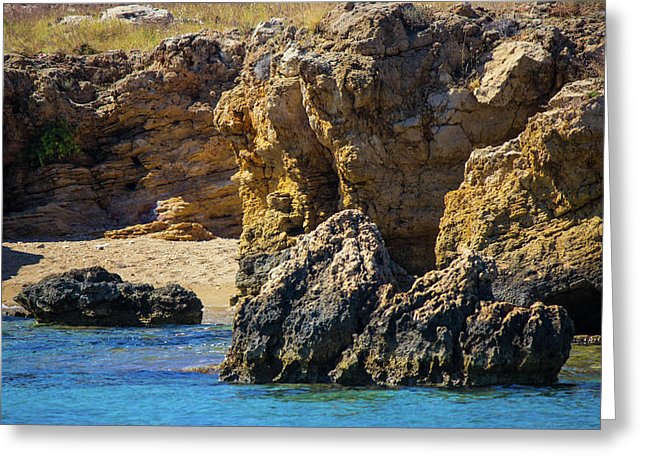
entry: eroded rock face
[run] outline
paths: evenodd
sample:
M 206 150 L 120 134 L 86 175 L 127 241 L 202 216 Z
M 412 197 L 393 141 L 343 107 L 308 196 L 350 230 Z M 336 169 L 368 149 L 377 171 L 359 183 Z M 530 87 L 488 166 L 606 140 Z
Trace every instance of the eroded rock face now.
M 566 85 L 550 102 L 550 109 L 533 117 L 519 137 L 499 146 L 475 150 L 467 162 L 464 180 L 459 189 L 446 195 L 446 209 L 441 222 L 436 251 L 439 267 L 447 266 L 465 250 L 476 250 L 496 259 L 500 274 L 494 284 L 494 293 L 497 298 L 529 307 L 535 301 L 565 306 L 575 322 L 579 334 L 599 334 L 601 325 L 603 177 L 604 94 L 602 80 L 585 80 Z
M 467 253 L 442 271 L 431 271 L 411 284 L 412 280 L 390 257 L 378 230 L 366 216 L 355 210 L 345 210 L 331 217 L 309 234 L 301 237 L 291 250 L 289 258 L 272 270 L 258 295 L 244 298 L 236 311 L 232 346 L 221 369 L 221 379 L 229 381 L 264 383 L 271 382 L 302 383 L 331 382 L 349 385 L 484 385 L 506 383 L 552 384 L 568 357 L 573 333 L 572 324 L 563 308 L 537 304 L 528 309 L 493 300 L 492 286 L 496 273 L 494 262 L 475 253 Z
M 426 16 L 410 4 L 358 4 L 337 7 L 322 21 L 313 37 L 277 19 L 259 25 L 249 42 L 239 84 L 224 94 L 215 111 L 215 126 L 232 143 L 240 170 L 235 177 L 239 183 L 244 215 L 240 249 L 247 276 L 239 276 L 239 284 L 257 293 L 256 277 L 245 258 L 273 255 L 293 245 L 300 234 L 308 233 L 337 211 L 352 208 L 363 210 L 378 225 L 394 259 L 411 273 L 422 274 L 435 266 L 435 245 L 446 192 L 457 189 L 462 181 L 464 164 L 474 148 L 501 144 L 521 133 L 530 117 L 546 104 L 567 78 L 579 72 L 574 65 L 579 46 L 554 26 L 532 25 L 533 34 L 519 34 L 531 25 L 515 22 L 516 38 L 482 8 L 458 9 L 454 14 L 433 10 Z
M 37 322 L 75 326 L 150 326 L 166 324 L 201 324 L 203 305 L 194 293 L 175 284 L 156 289 L 147 284 L 134 284 L 123 281 L 119 275 L 111 273 L 100 267 L 92 267 L 49 276 L 37 283 L 25 287 L 15 299 L 22 306 L 33 315 Z
M 4 236 L 10 238 L 66 236 L 161 221 L 171 224 L 194 223 L 219 236 L 236 236 L 240 232 L 241 208 L 237 185 L 229 179 L 236 171 L 235 156 L 229 143 L 217 135 L 212 123 L 213 110 L 223 91 L 232 87 L 244 57 L 244 44 L 235 34 L 199 33 L 167 39 L 149 54 L 111 52 L 81 57 L 58 55 L 30 58 L 11 55 L 5 59 L 5 96 L 3 112 L 4 216 Z M 28 152 L 28 143 L 38 137 L 39 129 L 51 121 L 67 122 L 80 149 L 79 153 L 62 162 L 55 162 L 41 168 Z

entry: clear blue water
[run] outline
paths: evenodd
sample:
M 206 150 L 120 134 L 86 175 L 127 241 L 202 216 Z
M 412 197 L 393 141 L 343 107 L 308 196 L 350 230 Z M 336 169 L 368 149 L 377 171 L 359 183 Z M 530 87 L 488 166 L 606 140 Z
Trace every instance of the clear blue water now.
M 2 317 L 2 424 L 123 425 L 230 426 L 404 427 L 596 429 L 600 427 L 600 349 L 593 347 L 574 348 L 572 359 L 562 371 L 560 385 L 547 387 L 503 386 L 461 390 L 426 388 L 371 389 L 333 386 L 236 385 L 219 382 L 217 375 L 188 372 L 187 368 L 221 362 L 231 339 L 230 327 L 222 325 L 174 326 L 147 329 L 127 328 L 74 328 L 35 326 L 32 320 Z

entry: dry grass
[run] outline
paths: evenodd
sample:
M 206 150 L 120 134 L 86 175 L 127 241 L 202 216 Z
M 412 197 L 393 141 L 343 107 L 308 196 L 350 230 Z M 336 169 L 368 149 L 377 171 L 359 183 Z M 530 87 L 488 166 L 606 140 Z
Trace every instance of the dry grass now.
M 291 19 L 299 26 L 314 29 L 323 16 L 335 4 L 327 3 L 310 2 L 300 3 L 151 3 L 151 5 L 169 10 L 177 21 L 167 26 L 153 25 L 134 25 L 120 21 L 98 21 L 100 13 L 110 5 L 104 4 L 33 4 L 28 6 L 4 4 L 4 52 L 15 52 L 27 54 L 63 52 L 68 53 L 78 53 L 82 51 L 101 51 L 118 49 L 129 50 L 150 50 L 163 39 L 172 36 L 198 31 L 203 29 L 224 30 L 236 28 L 244 32 L 251 31 L 259 22 L 268 20 L 272 17 L 285 17 Z M 58 19 L 69 15 L 92 15 L 94 19 L 75 25 L 58 24 Z
M 328 2 L 288 2 L 282 3 L 150 3 L 151 5 L 169 10 L 177 21 L 168 26 L 148 25 L 134 25 L 118 21 L 98 22 L 99 13 L 114 4 L 35 4 L 28 5 L 4 4 L 4 52 L 17 52 L 27 54 L 62 52 L 71 53 L 84 53 L 117 49 L 130 50 L 150 50 L 164 38 L 205 29 L 224 30 L 236 28 L 243 32 L 251 31 L 259 22 L 275 17 L 287 17 L 298 25 L 313 30 L 326 13 L 338 3 Z M 536 7 L 532 2 L 487 1 L 483 2 L 472 2 L 472 6 L 481 6 L 501 17 L 510 18 L 531 15 Z M 416 4 L 417 17 L 415 21 L 423 22 L 432 15 L 432 11 L 449 11 L 459 2 L 420 2 Z M 585 0 L 565 0 L 554 5 L 553 16 L 566 16 L 581 12 L 584 5 L 592 6 L 592 2 Z M 61 18 L 70 15 L 92 15 L 94 20 L 75 25 L 61 25 L 56 22 Z

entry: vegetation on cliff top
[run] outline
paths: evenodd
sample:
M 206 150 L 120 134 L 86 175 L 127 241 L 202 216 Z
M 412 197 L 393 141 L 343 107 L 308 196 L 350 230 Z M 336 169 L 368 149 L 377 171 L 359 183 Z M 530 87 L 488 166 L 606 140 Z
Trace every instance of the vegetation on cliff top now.
M 266 21 L 273 17 L 283 17 L 291 19 L 297 25 L 313 31 L 325 14 L 338 3 L 328 2 L 239 3 L 150 3 L 154 7 L 167 9 L 176 20 L 166 25 L 155 24 L 137 25 L 118 20 L 98 21 L 102 11 L 118 4 L 4 4 L 4 52 L 14 52 L 28 55 L 59 52 L 85 55 L 110 50 L 150 50 L 167 37 L 210 29 L 222 31 L 236 28 L 243 32 L 250 32 L 260 21 Z M 527 2 L 472 2 L 476 6 L 481 6 L 511 18 L 535 7 Z M 603 2 L 592 2 L 584 0 L 566 0 L 554 5 L 552 16 L 565 17 L 579 14 L 584 5 L 593 8 L 603 8 Z M 415 4 L 421 21 L 431 10 L 450 10 L 460 2 L 420 2 Z M 58 22 L 64 17 L 71 15 L 88 15 L 93 17 L 93 21 L 82 21 L 76 24 L 65 24 Z
M 167 25 L 152 24 L 136 25 L 117 20 L 99 21 L 100 12 L 114 5 L 104 4 L 58 4 L 4 5 L 4 52 L 14 52 L 28 54 L 59 52 L 81 54 L 85 51 L 100 52 L 108 50 L 150 50 L 165 38 L 206 29 L 223 30 L 236 28 L 244 32 L 252 30 L 259 22 L 268 20 L 273 17 L 288 17 L 304 28 L 314 29 L 320 20 L 333 4 L 321 2 L 305 2 L 301 3 L 159 3 L 150 5 L 168 10 L 176 20 Z M 61 24 L 58 20 L 69 15 L 92 15 L 93 21 L 83 21 L 77 24 Z

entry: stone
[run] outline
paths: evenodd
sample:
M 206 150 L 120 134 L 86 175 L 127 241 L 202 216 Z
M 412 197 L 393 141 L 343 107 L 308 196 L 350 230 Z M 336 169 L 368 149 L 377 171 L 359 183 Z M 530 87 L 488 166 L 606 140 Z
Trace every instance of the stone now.
M 166 222 L 156 221 L 146 224 L 141 224 L 118 230 L 108 231 L 104 232 L 104 237 L 110 239 L 123 239 L 147 235 L 151 238 L 155 238 L 172 241 L 205 241 L 215 239 L 214 235 L 199 224 L 186 222 L 173 224 Z
M 599 334 L 601 327 L 603 177 L 604 97 L 603 80 L 591 79 L 567 85 L 549 101 L 549 109 L 531 118 L 525 130 L 517 137 L 498 147 L 487 147 L 475 150 L 466 164 L 464 181 L 456 191 L 448 193 L 436 246 L 436 257 L 441 268 L 447 266 L 465 250 L 476 250 L 495 259 L 500 273 L 493 287 L 496 298 L 527 307 L 537 301 L 564 306 L 574 321 L 577 334 Z
M 100 235 L 107 231 L 159 221 L 170 223 L 195 223 L 217 236 L 238 236 L 241 229 L 241 207 L 237 184 L 230 180 L 236 169 L 235 156 L 227 141 L 217 135 L 212 123 L 214 108 L 222 92 L 231 87 L 242 65 L 244 46 L 237 34 L 197 33 L 166 39 L 148 54 L 109 52 L 88 56 L 49 55 L 31 58 L 10 54 L 5 62 L 5 96 L 3 112 L 4 211 L 4 236 L 9 239 L 62 237 L 84 234 Z M 42 167 L 33 164 L 26 150 L 44 124 L 54 119 L 68 122 L 80 151 L 66 161 L 52 163 Z
M 474 91 L 478 102 L 496 107 L 504 107 L 516 102 L 526 100 L 532 101 L 548 95 L 554 86 L 554 74 L 553 59 L 549 53 L 538 44 L 518 41 L 507 41 L 499 45 L 493 52 L 492 60 L 485 65 L 485 72 L 481 80 L 481 86 Z
M 70 15 L 64 17 L 57 21 L 58 24 L 65 25 L 78 25 L 86 21 L 92 21 L 93 17 L 90 15 Z
M 411 385 L 470 386 L 513 383 L 553 384 L 568 357 L 574 328 L 564 308 L 539 304 L 524 308 L 495 300 L 491 289 L 497 271 L 493 260 L 468 252 L 442 271 L 432 271 L 413 281 L 391 258 L 377 227 L 358 210 L 345 210 L 332 216 L 309 234 L 300 237 L 284 261 L 271 270 L 258 295 L 244 297 L 237 308 L 234 320 L 232 345 L 220 370 L 220 379 L 227 381 L 261 383 L 337 383 L 347 385 Z
M 95 267 L 69 271 L 59 275 L 52 275 L 26 287 L 15 297 L 15 301 L 31 313 L 38 323 L 78 326 L 99 326 L 103 327 L 130 326 L 153 326 L 167 324 L 201 324 L 203 305 L 194 293 L 175 284 L 156 289 L 147 284 L 134 284 L 123 281 L 119 275 L 111 273 L 100 267 Z
M 567 43 L 564 32 L 546 29 L 537 37 L 485 41 L 483 37 L 492 20 L 478 8 L 474 18 L 410 4 L 357 3 L 350 8 L 340 4 L 324 17 L 314 35 L 291 33 L 287 19 L 259 25 L 254 40 L 249 43 L 237 85 L 222 96 L 215 109 L 214 122 L 219 134 L 231 144 L 239 169 L 234 178 L 239 184 L 244 217 L 240 246 L 241 260 L 279 253 L 293 245 L 301 234 L 309 233 L 338 210 L 360 209 L 378 225 L 393 259 L 412 274 L 420 275 L 436 267 L 435 247 L 446 194 L 462 184 L 464 165 L 474 149 L 500 145 L 522 133 L 530 117 L 541 110 L 562 85 L 562 77 L 574 75 L 574 62 L 560 60 L 560 47 Z M 256 262 L 246 263 L 237 285 L 256 291 L 252 283 L 264 278 L 248 270 Z M 574 31 L 570 36 L 580 40 Z
M 381 295 L 385 295 L 389 285 L 408 284 L 410 280 L 407 274 L 391 261 L 376 226 L 358 211 L 348 210 L 335 215 L 290 249 L 288 258 L 269 272 L 268 279 L 257 296 L 243 298 L 238 305 L 234 318 L 232 346 L 221 369 L 221 379 L 248 382 L 325 382 L 329 371 L 342 352 L 352 341 L 353 336 L 367 320 Z
M 159 8 L 154 8 L 149 5 L 142 5 L 132 4 L 113 7 L 107 9 L 101 13 L 100 19 L 104 21 L 111 20 L 121 20 L 136 24 L 157 24 L 164 25 L 173 22 L 173 15 L 167 10 Z

